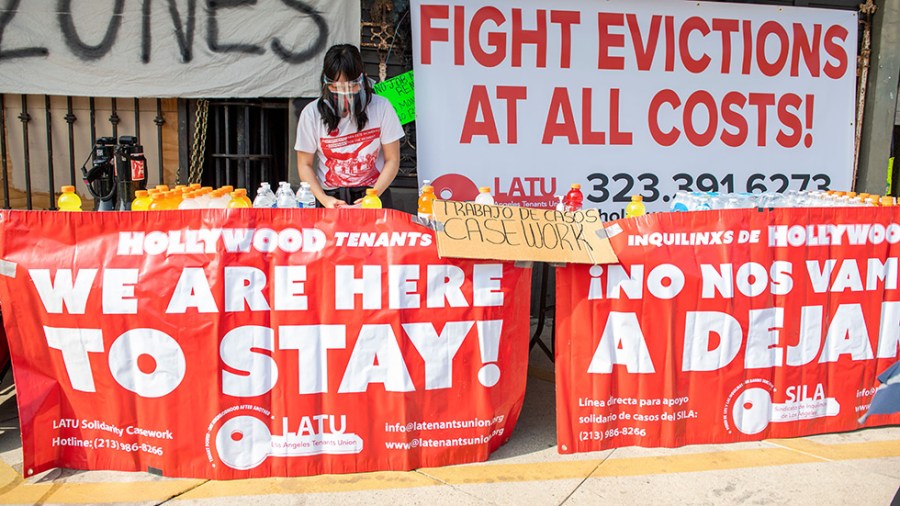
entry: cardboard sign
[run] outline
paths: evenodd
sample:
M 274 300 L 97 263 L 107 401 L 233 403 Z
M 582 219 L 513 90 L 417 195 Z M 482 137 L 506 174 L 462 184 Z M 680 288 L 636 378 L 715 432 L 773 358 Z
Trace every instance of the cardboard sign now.
M 416 115 L 413 70 L 399 75 L 380 83 L 375 84 L 374 89 L 375 93 L 388 99 L 393 106 L 399 117 L 401 124 L 405 125 L 415 120 Z
M 598 209 L 591 209 L 570 213 L 551 210 L 509 206 L 484 205 L 466 202 L 436 200 L 433 205 L 437 231 L 438 254 L 442 257 L 554 262 L 560 263 L 604 264 L 618 261 L 608 241 Z

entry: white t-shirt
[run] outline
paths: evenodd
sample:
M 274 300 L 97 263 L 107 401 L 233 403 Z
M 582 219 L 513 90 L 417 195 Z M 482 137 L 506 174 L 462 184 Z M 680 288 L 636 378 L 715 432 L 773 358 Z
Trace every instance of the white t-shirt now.
M 336 131 L 328 132 L 317 107 L 318 100 L 311 102 L 304 108 L 299 117 L 295 150 L 318 155 L 317 174 L 320 183 L 324 189 L 347 187 L 374 186 L 385 163 L 381 146 L 404 138 L 404 132 L 394 109 L 388 100 L 378 95 L 373 95 L 371 101 L 367 107 L 368 121 L 363 131 L 357 131 L 355 119 L 349 115 L 340 119 Z

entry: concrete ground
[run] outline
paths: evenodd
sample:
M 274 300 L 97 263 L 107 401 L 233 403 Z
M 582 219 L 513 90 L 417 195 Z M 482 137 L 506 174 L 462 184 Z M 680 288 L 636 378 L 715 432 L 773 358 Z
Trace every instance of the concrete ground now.
M 578 505 L 583 504 L 697 504 L 886 505 L 900 502 L 900 426 L 793 439 L 722 445 L 697 445 L 674 449 L 627 448 L 567 456 L 557 454 L 555 431 L 555 392 L 551 364 L 538 348 L 534 348 L 524 408 L 513 437 L 484 463 L 410 471 L 228 481 L 169 479 L 147 474 L 57 469 L 24 480 L 22 476 L 22 453 L 13 388 L 7 383 L 0 393 L 0 504 L 152 504 L 197 505 L 230 504 L 270 505 L 293 504 L 424 504 L 430 506 L 472 504 Z

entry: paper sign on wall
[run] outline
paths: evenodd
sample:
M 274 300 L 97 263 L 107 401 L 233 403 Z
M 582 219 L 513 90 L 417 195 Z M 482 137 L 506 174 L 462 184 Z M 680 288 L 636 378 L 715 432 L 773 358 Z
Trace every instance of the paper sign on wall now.
M 385 81 L 375 84 L 374 89 L 375 93 L 388 99 L 398 114 L 401 124 L 406 124 L 415 120 L 416 116 L 413 71 L 409 71 Z

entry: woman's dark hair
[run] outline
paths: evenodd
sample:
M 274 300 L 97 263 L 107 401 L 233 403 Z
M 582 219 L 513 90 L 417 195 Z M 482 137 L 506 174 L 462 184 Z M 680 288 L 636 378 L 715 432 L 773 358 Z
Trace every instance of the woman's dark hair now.
M 336 97 L 329 90 L 325 82 L 326 78 L 330 80 L 337 80 L 341 75 L 348 80 L 353 80 L 364 74 L 364 67 L 360 53 L 356 46 L 347 44 L 333 45 L 327 51 L 324 58 L 321 80 L 322 91 L 321 98 L 318 102 L 317 107 L 329 132 L 335 130 L 341 118 L 337 112 Z M 368 121 L 366 109 L 371 100 L 373 92 L 369 79 L 365 78 L 363 82 L 366 103 L 362 104 L 358 94 L 354 99 L 354 116 L 359 131 L 363 130 Z

